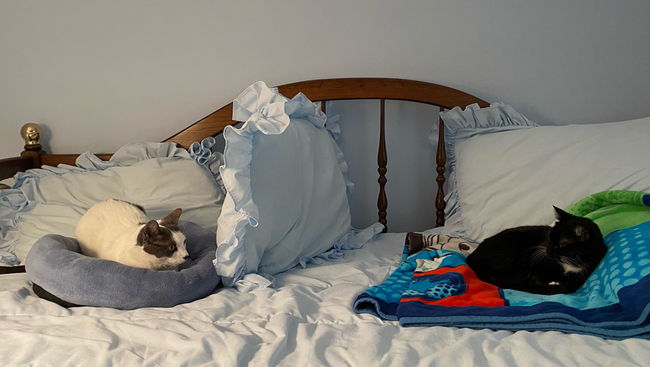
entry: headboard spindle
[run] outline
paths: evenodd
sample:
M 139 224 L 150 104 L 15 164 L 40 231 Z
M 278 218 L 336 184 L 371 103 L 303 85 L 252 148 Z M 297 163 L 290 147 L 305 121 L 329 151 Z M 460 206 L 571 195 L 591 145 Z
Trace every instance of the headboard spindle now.
M 385 99 L 380 99 L 380 135 L 379 139 L 378 164 L 378 170 L 379 176 L 378 180 L 379 186 L 379 193 L 377 205 L 378 209 L 378 221 L 384 225 L 383 233 L 388 232 L 387 221 L 387 210 L 388 204 L 385 186 L 387 182 L 387 178 L 385 176 L 387 172 L 387 153 L 385 135 Z

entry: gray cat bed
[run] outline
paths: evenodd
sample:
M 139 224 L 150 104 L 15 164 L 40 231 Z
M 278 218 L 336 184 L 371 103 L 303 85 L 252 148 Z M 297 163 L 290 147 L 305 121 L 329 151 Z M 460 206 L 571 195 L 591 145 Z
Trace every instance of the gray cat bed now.
M 26 257 L 25 270 L 34 284 L 34 289 L 39 296 L 56 302 L 65 306 L 74 306 L 79 305 L 131 309 L 146 307 L 170 307 L 205 297 L 214 291 L 220 281 L 213 264 L 216 249 L 215 234 L 193 223 L 180 221 L 178 226 L 187 239 L 187 249 L 192 260 L 182 264 L 179 271 L 160 271 L 131 267 L 116 262 L 89 257 L 81 254 L 78 243 L 75 239 L 58 235 L 46 235 L 36 242 Z

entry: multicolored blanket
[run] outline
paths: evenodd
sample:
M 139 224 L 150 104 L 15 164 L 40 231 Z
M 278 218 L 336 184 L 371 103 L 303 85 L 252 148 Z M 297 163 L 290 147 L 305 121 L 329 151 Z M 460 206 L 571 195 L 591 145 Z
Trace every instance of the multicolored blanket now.
M 402 326 L 447 326 L 514 330 L 551 330 L 592 335 L 610 339 L 650 338 L 650 194 L 627 191 L 605 191 L 585 198 L 568 209 L 570 213 L 592 219 L 600 228 L 608 248 L 605 258 L 580 289 L 572 294 L 541 295 L 500 288 L 479 280 L 465 262 L 465 253 L 440 249 L 432 249 L 408 256 L 408 247 L 404 249 L 401 265 L 381 285 L 373 286 L 357 297 L 354 308 L 357 313 L 369 313 L 386 320 L 398 320 Z

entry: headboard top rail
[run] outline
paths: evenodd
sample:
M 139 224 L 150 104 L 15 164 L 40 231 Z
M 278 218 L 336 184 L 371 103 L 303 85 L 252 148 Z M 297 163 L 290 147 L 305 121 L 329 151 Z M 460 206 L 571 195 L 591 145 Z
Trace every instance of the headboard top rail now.
M 301 92 L 313 101 L 325 101 L 363 99 L 385 99 L 400 100 L 424 103 L 450 109 L 456 106 L 465 106 L 476 102 L 482 107 L 488 107 L 488 103 L 467 93 L 448 87 L 432 83 L 411 80 L 390 78 L 342 78 L 340 79 L 321 79 L 287 84 L 278 87 L 279 92 L 289 98 Z M 186 149 L 194 142 L 220 133 L 226 126 L 238 123 L 232 120 L 232 102 L 184 130 L 166 140 L 174 142 Z

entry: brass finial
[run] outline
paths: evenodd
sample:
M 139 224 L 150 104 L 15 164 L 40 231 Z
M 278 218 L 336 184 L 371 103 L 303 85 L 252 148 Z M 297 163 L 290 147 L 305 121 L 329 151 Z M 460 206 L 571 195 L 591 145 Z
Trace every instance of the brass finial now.
M 43 130 L 38 124 L 30 122 L 23 125 L 20 132 L 22 137 L 25 142 L 25 148 L 30 147 L 39 146 L 43 135 Z

